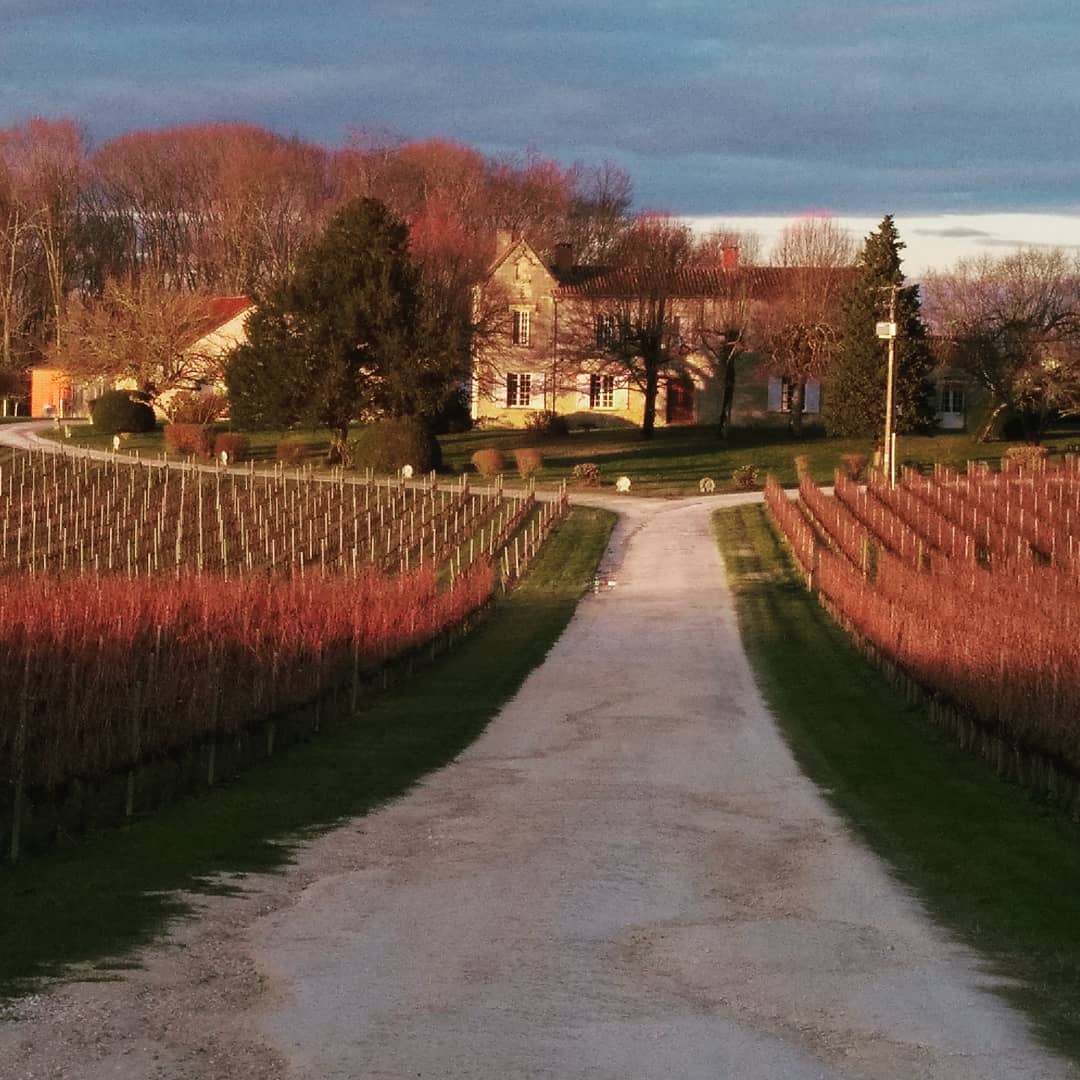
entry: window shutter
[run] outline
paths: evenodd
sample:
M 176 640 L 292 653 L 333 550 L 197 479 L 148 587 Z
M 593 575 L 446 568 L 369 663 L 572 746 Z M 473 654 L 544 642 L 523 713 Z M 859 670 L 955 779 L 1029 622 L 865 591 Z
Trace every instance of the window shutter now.
M 613 408 L 618 409 L 625 410 L 629 408 L 629 383 L 628 376 L 624 375 L 620 375 L 615 378 L 613 401 Z
M 543 410 L 545 406 L 545 391 L 544 376 L 535 372 L 530 378 L 530 390 L 529 407 L 538 410 Z
M 493 377 L 490 384 L 489 392 L 492 401 L 503 406 L 506 406 L 508 390 L 506 375 L 502 372 L 498 372 Z
M 804 400 L 804 413 L 820 413 L 821 397 L 821 381 L 813 380 L 805 383 Z
M 590 382 L 591 376 L 587 373 L 579 373 L 576 378 L 577 406 L 578 410 L 587 410 L 590 406 Z
M 771 412 L 777 412 L 781 411 L 782 399 L 782 382 L 780 378 L 771 376 L 768 380 L 768 390 L 767 409 Z

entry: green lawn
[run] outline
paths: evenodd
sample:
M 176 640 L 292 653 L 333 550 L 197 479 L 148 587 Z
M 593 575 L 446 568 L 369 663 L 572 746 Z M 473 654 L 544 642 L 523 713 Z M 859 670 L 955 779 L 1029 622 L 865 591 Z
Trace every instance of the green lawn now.
M 358 716 L 323 717 L 321 734 L 253 768 L 204 797 L 180 802 L 128 827 L 103 831 L 81 843 L 0 871 L 0 997 L 27 989 L 34 981 L 77 962 L 87 963 L 86 977 L 99 977 L 127 952 L 150 939 L 166 919 L 186 912 L 176 890 L 223 890 L 217 875 L 276 869 L 288 860 L 291 846 L 314 830 L 326 829 L 346 817 L 363 814 L 403 794 L 422 775 L 449 762 L 475 739 L 555 642 L 591 581 L 614 521 L 613 514 L 579 508 L 555 532 L 522 585 L 499 601 L 478 628 L 449 652 L 402 683 L 374 697 Z
M 507 453 L 507 481 L 517 483 L 511 452 L 514 448 L 537 447 L 544 452 L 544 466 L 537 480 L 544 487 L 569 479 L 574 465 L 594 461 L 601 466 L 602 483 L 610 487 L 621 474 L 631 477 L 633 493 L 658 496 L 696 494 L 701 478 L 712 477 L 719 492 L 736 490 L 731 477 L 736 468 L 749 464 L 757 467 L 761 482 L 769 471 L 785 485 L 796 484 L 794 457 L 807 455 L 813 477 L 820 482 L 829 482 L 845 454 L 872 454 L 873 439 L 829 439 L 817 432 L 795 439 L 783 428 L 735 428 L 721 441 L 710 426 L 658 428 L 652 441 L 643 440 L 637 428 L 609 429 L 548 438 L 521 429 L 486 429 L 441 436 L 445 472 L 457 474 L 471 469 L 471 457 L 477 449 L 495 447 Z M 939 461 L 962 469 L 969 459 L 986 460 L 996 465 L 1009 442 L 980 443 L 966 433 L 942 433 L 898 439 L 898 461 L 928 467 Z M 310 462 L 319 466 L 330 440 L 328 432 L 292 432 L 273 431 L 251 433 L 252 454 L 258 464 L 273 461 L 277 443 L 287 434 L 310 443 Z M 124 440 L 123 451 L 159 457 L 164 445 L 161 430 L 145 435 L 133 435 Z M 59 431 L 49 433 L 59 440 L 102 449 L 112 449 L 112 436 L 95 435 L 88 426 L 72 426 L 73 437 L 67 441 Z M 1053 451 L 1080 441 L 1080 426 L 1063 426 L 1051 431 L 1044 444 Z
M 869 845 L 884 858 L 940 922 L 984 957 L 990 970 L 1016 981 L 998 992 L 1026 1010 L 1046 1043 L 1080 1061 L 1080 921 L 1076 913 L 1080 890 L 1080 828 L 1018 787 L 1007 784 L 931 726 L 920 708 L 910 705 L 866 662 L 803 587 L 761 506 L 720 511 L 715 518 L 717 533 L 736 596 L 743 639 L 760 684 L 801 767 Z

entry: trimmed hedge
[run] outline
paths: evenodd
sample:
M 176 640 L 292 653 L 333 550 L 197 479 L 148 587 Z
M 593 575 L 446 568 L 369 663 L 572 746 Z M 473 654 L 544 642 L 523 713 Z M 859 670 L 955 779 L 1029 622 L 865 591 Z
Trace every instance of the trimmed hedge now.
M 219 434 L 214 438 L 213 451 L 215 458 L 219 458 L 224 451 L 227 455 L 230 463 L 245 459 L 250 454 L 250 440 L 247 435 L 233 432 L 224 432 Z
M 187 423 L 172 423 L 165 427 L 165 441 L 167 450 L 171 453 L 207 457 L 213 452 L 214 436 L 209 426 L 203 424 Z
M 379 420 L 365 426 L 349 442 L 349 458 L 356 469 L 371 469 L 374 473 L 390 474 L 398 472 L 404 465 L 411 465 L 416 473 L 428 472 L 441 466 L 442 462 L 441 448 L 436 438 L 422 420 L 410 416 Z
M 90 408 L 93 427 L 103 434 L 140 433 L 151 431 L 155 428 L 156 420 L 153 409 L 133 391 L 125 390 L 111 390 L 104 393 L 91 404 Z
M 471 462 L 480 475 L 486 477 L 493 477 L 505 472 L 505 461 L 503 453 L 498 448 L 486 448 L 474 452 L 471 458 Z
M 532 448 L 518 448 L 513 451 L 513 455 L 518 472 L 522 479 L 528 479 L 540 471 L 543 465 L 543 454 L 540 449 Z

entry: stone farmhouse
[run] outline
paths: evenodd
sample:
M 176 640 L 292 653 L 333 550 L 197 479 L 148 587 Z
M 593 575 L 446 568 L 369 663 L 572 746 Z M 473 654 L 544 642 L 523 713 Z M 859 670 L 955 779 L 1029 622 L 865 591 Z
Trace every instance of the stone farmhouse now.
M 185 350 L 193 359 L 190 390 L 225 393 L 222 373 L 222 358 L 235 346 L 246 341 L 246 321 L 253 307 L 251 299 L 245 296 L 211 297 L 207 302 L 205 319 L 198 335 Z M 57 367 L 33 367 L 31 371 L 31 416 L 63 417 L 88 417 L 90 403 L 108 389 L 138 389 L 134 380 L 120 376 L 79 380 Z M 154 404 L 160 412 L 175 390 L 162 395 Z
M 487 332 L 480 336 L 472 358 L 471 403 L 473 420 L 495 426 L 522 427 L 539 411 L 554 411 L 578 428 L 641 425 L 645 394 L 606 348 L 617 330 L 617 312 L 627 299 L 627 281 L 617 273 L 574 264 L 568 246 L 558 247 L 551 262 L 545 262 L 525 240 L 505 238 L 477 298 L 487 309 Z M 795 269 L 740 266 L 737 248 L 727 248 L 718 266 L 683 270 L 669 288 L 669 359 L 661 378 L 656 411 L 656 426 L 718 422 L 723 409 L 729 422 L 741 426 L 787 426 L 795 385 L 781 372 L 770 371 L 757 355 L 739 348 L 729 369 L 727 393 L 719 384 L 717 355 L 770 304 L 784 296 Z M 935 378 L 939 426 L 949 429 L 965 428 L 975 393 L 957 373 L 942 368 Z M 819 419 L 827 387 L 817 380 L 805 384 L 804 420 L 811 424 Z
M 617 332 L 619 306 L 625 303 L 628 286 L 624 276 L 573 263 L 568 247 L 559 247 L 552 262 L 547 264 L 524 239 L 507 242 L 490 269 L 478 301 L 490 309 L 489 329 L 473 352 L 471 390 L 473 420 L 499 426 L 521 427 L 537 412 L 553 411 L 579 427 L 641 425 L 645 392 L 605 348 Z M 683 270 L 671 285 L 666 325 L 670 328 L 669 359 L 660 382 L 656 415 L 657 426 L 718 422 L 723 408 L 735 424 L 786 424 L 793 386 L 781 374 L 768 375 L 757 357 L 739 351 L 727 400 L 719 384 L 717 356 L 732 344 L 758 308 L 783 293 L 787 271 L 776 267 L 740 267 L 737 248 L 728 248 L 719 267 Z M 821 385 L 816 381 L 807 384 L 804 412 L 812 422 L 821 409 Z

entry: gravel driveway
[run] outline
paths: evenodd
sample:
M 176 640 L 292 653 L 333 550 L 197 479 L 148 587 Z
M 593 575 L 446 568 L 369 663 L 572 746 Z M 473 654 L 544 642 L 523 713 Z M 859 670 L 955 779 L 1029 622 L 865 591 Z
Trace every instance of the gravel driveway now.
M 1022 1019 L 993 996 L 974 959 L 947 939 L 846 831 L 794 764 L 752 682 L 708 520 L 718 500 L 625 501 L 605 569 L 616 585 L 588 598 L 549 657 L 471 749 L 396 804 L 307 844 L 287 874 L 252 879 L 247 896 L 199 900 L 203 912 L 146 954 L 146 967 L 113 984 L 72 985 L 25 1004 L 0 1030 L 0 1076 L 105 1078 L 483 1078 L 855 1078 L 1021 1080 L 1075 1076 L 1068 1066 L 1036 1048 Z

